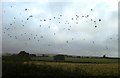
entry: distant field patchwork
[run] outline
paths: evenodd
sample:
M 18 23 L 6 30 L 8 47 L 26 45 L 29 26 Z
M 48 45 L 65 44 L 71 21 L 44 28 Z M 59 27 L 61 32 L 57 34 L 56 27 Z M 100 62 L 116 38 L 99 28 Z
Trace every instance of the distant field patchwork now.
M 65 62 L 72 62 L 85 63 L 118 63 L 118 59 L 113 59 L 99 58 L 83 58 L 69 57 L 65 57 Z M 30 59 L 34 60 L 39 61 L 54 61 L 54 58 L 52 57 L 33 57 Z

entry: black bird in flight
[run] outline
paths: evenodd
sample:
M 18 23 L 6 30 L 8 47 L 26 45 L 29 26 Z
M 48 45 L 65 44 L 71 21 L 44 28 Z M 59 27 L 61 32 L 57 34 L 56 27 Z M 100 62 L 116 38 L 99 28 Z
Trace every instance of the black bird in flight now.
M 27 11 L 27 9 L 24 10 Z

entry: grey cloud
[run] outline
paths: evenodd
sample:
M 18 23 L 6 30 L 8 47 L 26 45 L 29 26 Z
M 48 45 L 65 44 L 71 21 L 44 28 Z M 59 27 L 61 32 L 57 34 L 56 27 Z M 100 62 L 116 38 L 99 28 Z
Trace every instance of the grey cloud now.
M 70 14 L 66 15 L 65 16 L 65 11 L 70 13 L 71 12 L 71 8 L 79 10 L 79 9 L 75 7 L 81 7 L 70 2 L 66 3 L 66 2 L 49 2 L 41 5 L 32 3 L 28 4 L 24 3 L 19 3 L 9 4 L 5 3 L 2 9 L 6 11 L 5 15 L 3 12 L 3 53 L 4 52 L 17 52 L 21 50 L 25 50 L 30 52 L 31 53 L 55 53 L 55 54 L 59 53 L 77 55 L 96 56 L 101 56 L 105 54 L 109 56 L 117 56 L 117 34 L 117 29 L 116 22 L 116 12 L 106 13 L 106 17 L 102 12 L 103 10 L 106 12 L 103 8 L 101 12 L 97 6 L 98 9 L 92 13 L 91 12 L 91 16 L 96 16 L 95 19 L 97 22 L 98 27 L 96 28 L 93 26 L 96 25 L 92 22 L 88 20 L 90 20 L 90 18 L 88 18 L 86 23 L 86 19 L 82 19 L 82 17 L 81 16 L 79 21 L 78 19 L 79 24 L 77 25 L 76 26 L 75 20 L 72 24 Z M 32 10 L 34 11 L 33 13 L 33 17 L 28 20 L 26 18 L 30 16 L 32 14 Z M 67 20 L 71 24 L 69 25 L 65 25 L 65 24 Z M 98 20 L 101 16 L 102 21 L 98 23 Z M 6 30 L 5 27 L 10 27 L 11 29 L 10 30 Z M 60 20 L 59 19 L 61 13 L 63 15 Z M 26 6 L 28 8 L 27 13 L 25 10 Z M 12 5 L 14 6 L 11 10 L 10 6 Z M 72 13 L 72 15 L 76 16 L 76 14 Z M 12 38 L 9 37 L 8 34 L 12 36 Z M 85 7 L 89 7 L 91 5 L 89 5 Z M 107 18 L 110 18 L 111 16 L 112 20 Z M 17 39 L 15 39 L 15 36 L 17 36 Z M 14 20 L 14 16 L 15 17 L 17 18 Z M 38 10 L 33 10 L 33 9 L 37 9 Z M 9 24 L 12 23 L 12 26 Z M 52 17 L 56 17 L 55 19 Z M 52 19 L 51 21 L 48 19 Z M 42 22 L 40 21 L 42 18 Z M 59 20 L 61 23 L 59 24 Z M 102 6 L 101 4 L 99 7 Z M 8 20 L 8 21 L 5 20 L 9 19 Z M 46 19 L 46 21 L 43 20 Z M 70 29 L 70 30 L 67 29 L 71 28 Z M 40 37 L 43 36 L 43 38 Z M 14 21 L 15 21 L 15 25 L 14 22 Z M 35 39 L 33 38 L 36 37 Z

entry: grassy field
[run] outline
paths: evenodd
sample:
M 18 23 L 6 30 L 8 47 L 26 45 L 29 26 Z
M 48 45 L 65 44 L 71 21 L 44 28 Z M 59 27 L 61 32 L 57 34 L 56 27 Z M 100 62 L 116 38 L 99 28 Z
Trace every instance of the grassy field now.
M 112 59 L 100 58 L 69 58 L 69 57 L 64 60 L 66 61 L 76 62 L 87 63 L 118 63 L 118 59 Z
M 81 71 L 82 70 L 92 76 L 113 76 L 111 75 L 115 76 L 118 75 L 118 64 L 91 64 L 77 63 L 66 63 L 60 62 L 62 63 L 58 62 L 44 62 L 36 61 L 32 61 L 28 63 L 30 64 L 34 64 L 38 66 L 41 65 L 47 65 L 53 67 L 58 67 L 59 69 L 59 67 L 66 71 L 71 71 L 69 72 L 77 71 Z
M 70 78 L 72 77 L 74 78 L 84 76 L 82 77 L 92 76 L 90 77 L 96 76 L 94 77 L 103 76 L 107 76 L 111 77 L 116 76 L 117 78 L 118 74 L 118 64 L 87 64 L 75 63 L 71 63 L 55 62 L 51 62 L 31 61 L 27 62 L 29 61 L 26 61 L 22 62 L 3 62 L 3 78 L 11 77 L 15 78 L 14 77 L 18 78 L 25 77 L 40 77 L 38 78 L 47 77 L 55 77 L 53 78 L 66 77 Z
M 65 62 L 69 62 L 78 63 L 108 63 L 106 64 L 110 63 L 114 64 L 112 63 L 118 63 L 118 59 L 114 59 L 104 58 L 83 58 L 69 57 L 65 57 Z M 37 56 L 39 57 L 33 57 L 30 59 L 37 61 L 54 61 L 54 58 L 52 57 L 41 57 Z
M 118 59 L 99 58 L 77 58 L 69 57 L 65 58 L 65 61 L 54 61 L 53 57 L 31 57 L 33 58 L 20 57 L 16 56 L 18 57 L 8 56 L 10 57 L 4 57 L 2 62 L 3 66 L 3 74 L 2 78 L 34 78 L 50 78 L 48 77 L 57 78 L 65 77 L 68 78 L 90 78 L 105 77 L 107 76 L 108 78 L 113 77 L 117 77 L 119 74 L 118 70 L 120 70 L 118 66 Z
M 54 61 L 54 58 L 52 57 L 42 57 L 36 56 L 38 57 L 32 57 L 31 60 L 40 61 Z

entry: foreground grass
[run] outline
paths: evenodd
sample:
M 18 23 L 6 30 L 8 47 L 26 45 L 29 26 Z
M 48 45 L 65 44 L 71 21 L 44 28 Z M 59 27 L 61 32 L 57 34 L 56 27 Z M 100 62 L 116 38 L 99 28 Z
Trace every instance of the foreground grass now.
M 3 61 L 3 77 L 1 78 L 24 78 L 22 77 L 29 78 L 43 78 L 47 77 L 58 78 L 64 77 L 69 78 L 77 78 L 82 76 L 82 78 L 84 77 L 91 76 L 117 76 L 118 74 L 118 64 L 90 64 L 74 63 L 52 62 L 34 61 Z
M 84 73 L 86 73 L 90 76 L 117 76 L 118 74 L 118 64 L 117 63 L 115 64 L 94 64 L 80 63 L 72 63 L 58 62 L 44 62 L 36 61 L 32 61 L 28 63 L 30 64 L 34 64 L 38 66 L 41 65 L 46 65 L 50 66 L 54 68 L 61 68 L 66 71 L 75 72 L 76 71 L 81 72 L 79 71 L 84 71 Z M 26 63 L 25 61 L 24 63 Z
M 59 66 L 55 66 L 55 67 L 50 65 L 46 63 L 43 63 L 43 62 L 40 64 L 38 64 L 30 62 L 3 62 L 3 73 L 2 78 L 12 78 L 10 77 L 15 78 L 24 78 L 22 77 L 28 78 L 32 78 L 30 77 L 35 78 L 39 78 L 50 77 L 54 78 L 69 77 L 77 77 L 89 75 L 87 73 L 82 70 L 79 70 L 77 69 L 73 71 L 65 70 Z

